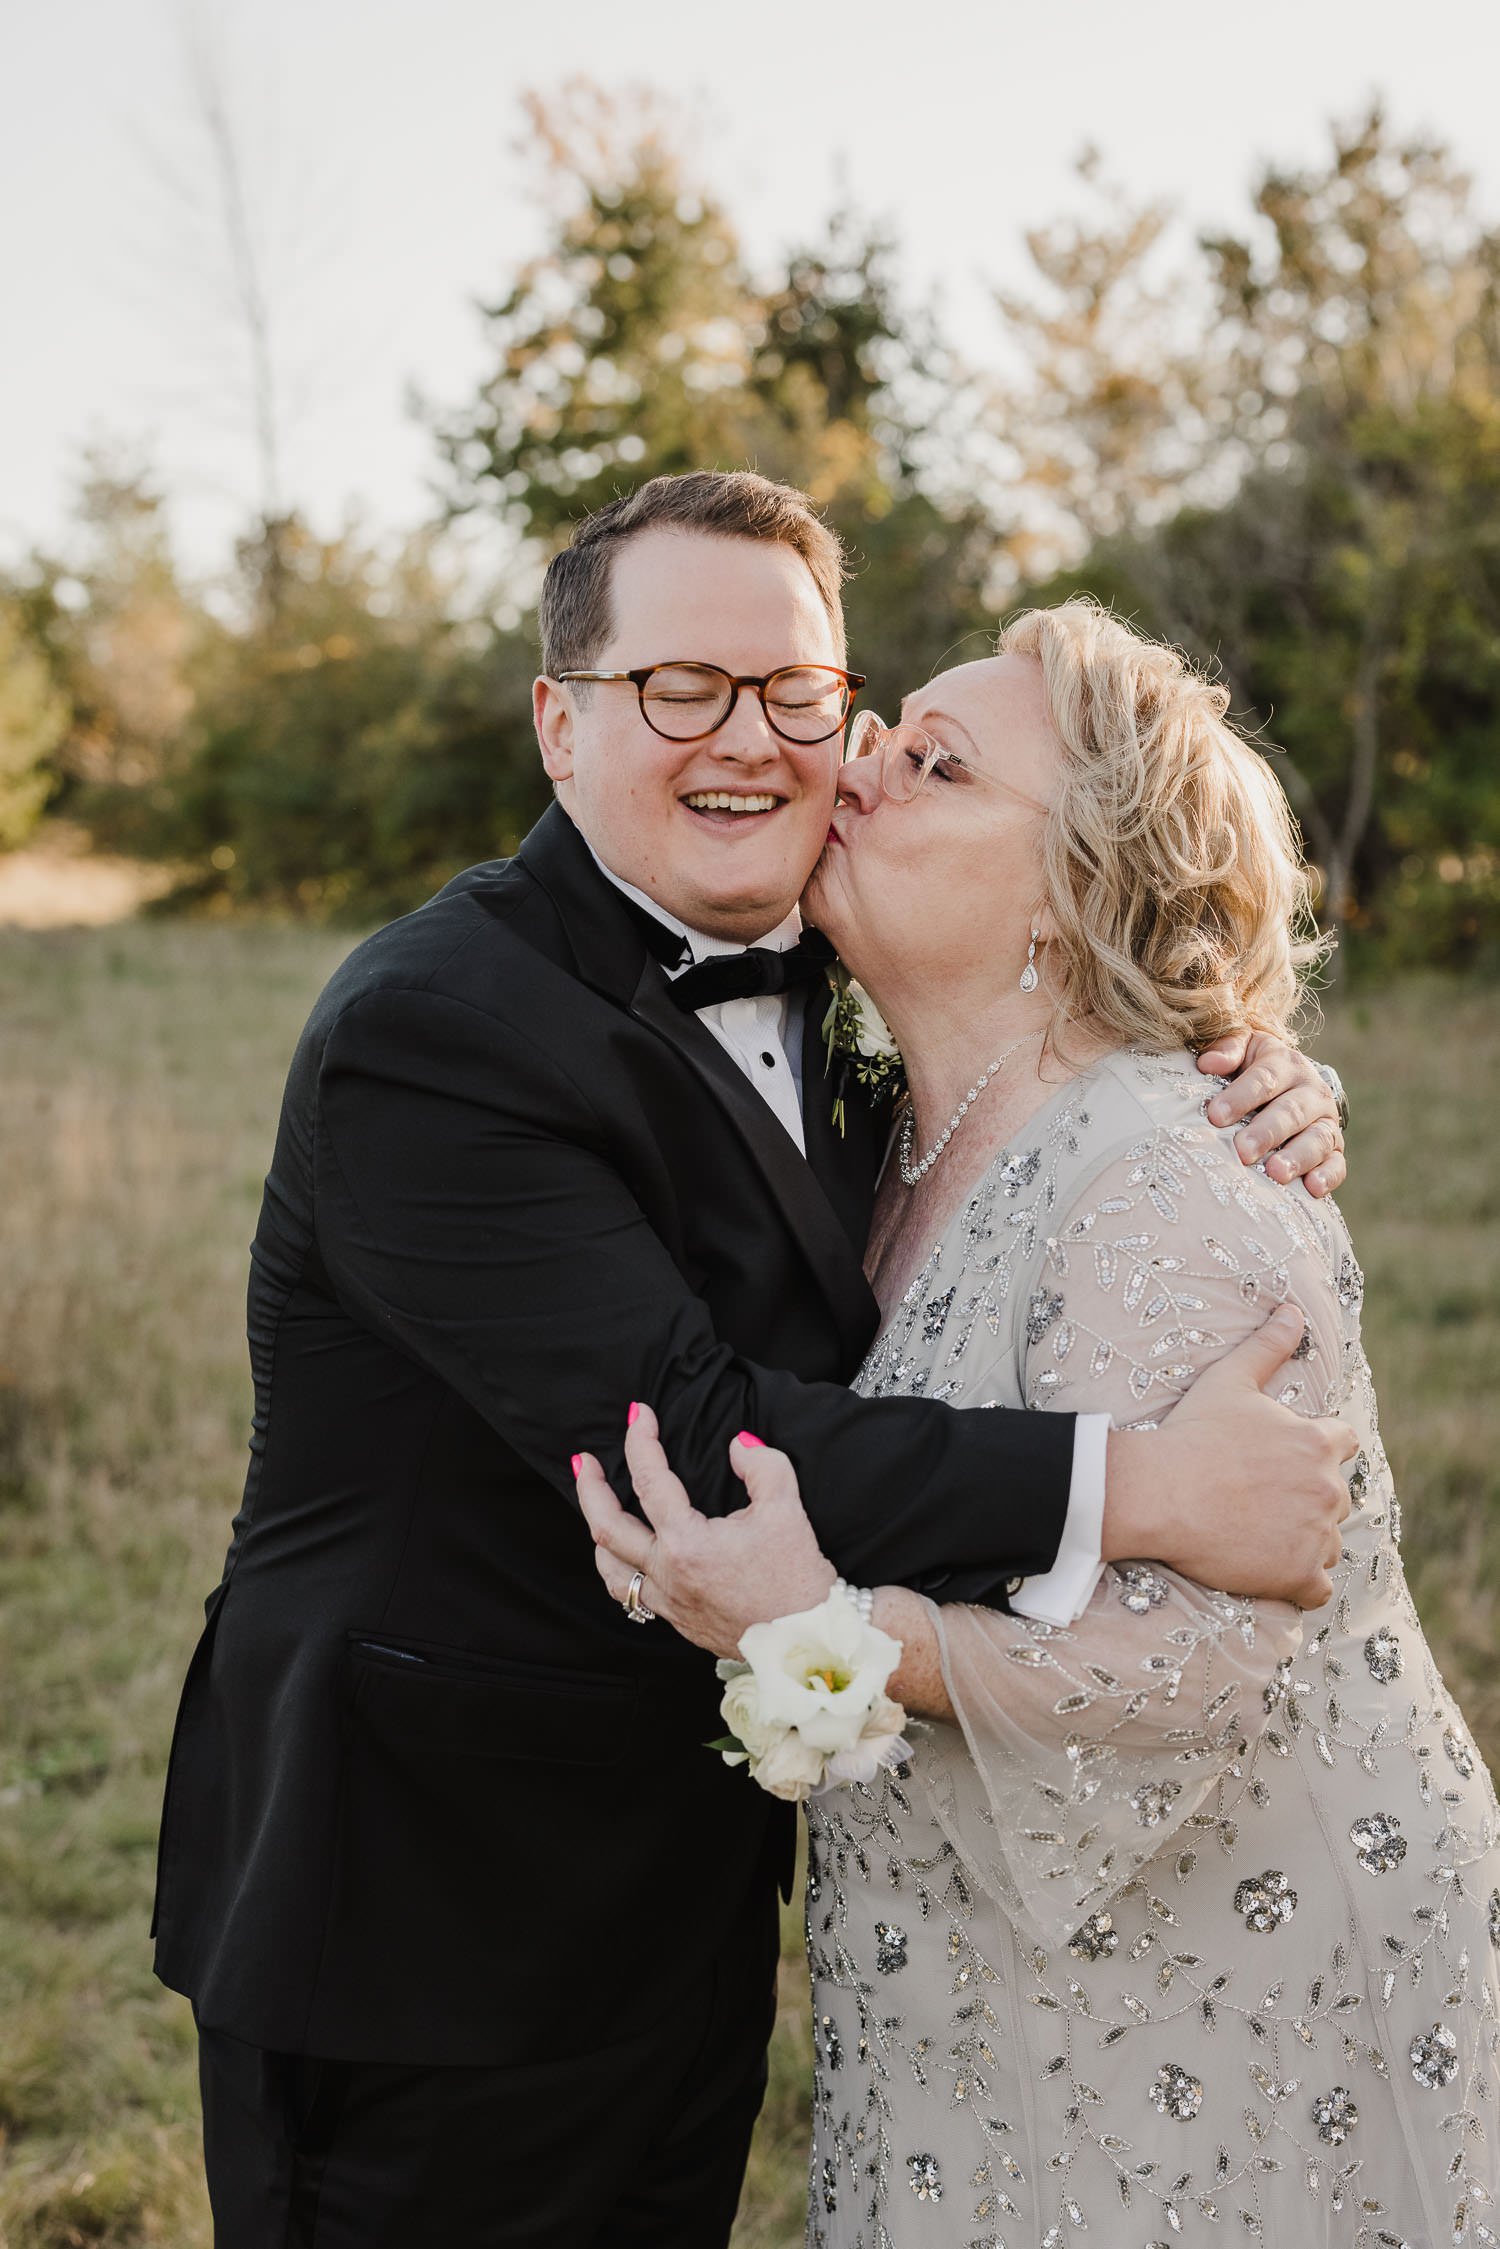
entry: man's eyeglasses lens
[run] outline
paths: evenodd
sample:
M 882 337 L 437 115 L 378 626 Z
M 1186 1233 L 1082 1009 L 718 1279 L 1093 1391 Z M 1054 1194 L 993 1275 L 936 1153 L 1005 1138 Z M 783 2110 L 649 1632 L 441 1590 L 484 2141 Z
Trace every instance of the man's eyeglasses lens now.
M 669 739 L 690 740 L 710 734 L 726 717 L 735 694 L 731 677 L 710 666 L 680 664 L 657 667 L 641 687 L 642 712 L 655 731 Z M 777 733 L 792 741 L 815 742 L 829 737 L 841 728 L 851 696 L 847 682 L 838 672 L 818 667 L 791 667 L 769 676 L 761 694 L 768 722 Z

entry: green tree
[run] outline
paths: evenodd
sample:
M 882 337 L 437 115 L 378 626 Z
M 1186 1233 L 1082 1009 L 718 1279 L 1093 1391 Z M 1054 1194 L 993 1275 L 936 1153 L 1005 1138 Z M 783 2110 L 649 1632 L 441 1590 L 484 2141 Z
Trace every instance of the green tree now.
M 1296 171 L 1267 168 L 1256 187 L 1250 230 L 1203 240 L 1219 320 L 1213 340 L 1221 429 L 1250 456 L 1277 464 L 1321 446 L 1365 409 L 1410 415 L 1432 399 L 1489 397 L 1500 360 L 1500 236 L 1476 214 L 1471 180 L 1441 143 L 1395 136 L 1378 101 L 1349 127 L 1333 126 L 1331 156 L 1325 164 Z
M 1336 593 L 1343 661 L 1331 667 L 1343 687 L 1318 762 L 1326 770 L 1334 744 L 1339 782 L 1323 789 L 1294 770 L 1293 788 L 1325 876 L 1325 910 L 1333 920 L 1370 918 L 1372 896 L 1389 877 L 1393 839 L 1380 840 L 1378 810 L 1403 778 L 1394 760 L 1423 762 L 1410 740 L 1422 704 L 1435 700 L 1449 604 L 1499 623 L 1493 569 L 1494 432 L 1500 408 L 1500 238 L 1476 216 L 1470 181 L 1440 144 L 1393 136 L 1378 103 L 1349 128 L 1334 128 L 1332 160 L 1318 169 L 1265 173 L 1255 194 L 1256 229 L 1207 242 L 1221 312 L 1220 355 L 1226 424 L 1245 451 L 1297 477 L 1336 536 L 1319 575 Z M 1450 870 L 1461 854 L 1438 853 Z
M 1414 414 L 1363 412 L 1337 448 L 1252 473 L 1224 508 L 1185 511 L 1157 530 L 1100 546 L 1075 569 L 1029 590 L 1028 598 L 1055 599 L 1085 588 L 1215 669 L 1232 685 L 1238 718 L 1275 745 L 1274 759 L 1322 875 L 1321 919 L 1388 961 L 1481 959 L 1500 950 L 1500 542 L 1500 398 L 1478 407 L 1453 398 L 1428 400 Z
M 572 521 L 652 475 L 736 461 L 744 450 L 743 421 L 755 309 L 741 267 L 738 243 L 721 209 L 685 179 L 672 113 L 658 98 L 641 92 L 614 94 L 576 79 L 556 99 L 524 98 L 527 145 L 538 167 L 537 196 L 552 235 L 545 250 L 526 263 L 507 292 L 483 309 L 493 367 L 471 406 L 435 421 L 455 508 L 491 511 L 545 553 L 564 538 Z
M 317 918 L 362 916 L 414 906 L 466 861 L 510 850 L 543 801 L 529 725 L 530 652 L 515 638 L 461 622 L 455 587 L 429 534 L 412 539 L 391 560 L 352 537 L 319 541 L 294 517 L 246 539 L 239 550 L 237 618 L 208 635 L 196 672 L 194 714 L 179 736 L 171 771 L 152 795 L 154 847 L 198 869 L 177 903 L 268 906 Z M 264 600 L 266 580 L 275 575 L 275 601 Z
M 35 550 L 1 587 L 26 647 L 42 666 L 66 716 L 48 751 L 49 806 L 109 832 L 108 840 L 130 844 L 128 809 L 160 772 L 165 755 L 191 704 L 186 674 L 201 621 L 197 605 L 181 584 L 172 556 L 162 495 L 146 469 L 96 450 L 84 455 L 70 526 L 59 551 Z
M 0 850 L 13 850 L 29 840 L 57 783 L 52 757 L 67 734 L 70 716 L 68 702 L 55 683 L 45 658 L 28 634 L 24 616 L 15 600 L 0 599 Z
M 807 491 L 818 504 L 878 518 L 920 484 L 922 438 L 952 366 L 928 324 L 918 323 L 902 303 L 894 268 L 895 244 L 846 204 L 834 211 L 821 238 L 796 247 L 751 306 L 750 381 L 759 466 Z
M 1473 956 L 1496 943 L 1497 814 L 1493 746 L 1500 705 L 1500 563 L 1495 532 L 1500 411 L 1496 237 L 1474 213 L 1469 183 L 1441 148 L 1393 139 L 1378 109 L 1334 136 L 1329 162 L 1297 174 L 1268 172 L 1257 187 L 1252 229 L 1204 245 L 1217 316 L 1203 348 L 1201 393 L 1214 439 L 1205 460 L 1232 496 L 1105 539 L 1050 590 L 1085 584 L 1223 671 L 1244 714 L 1264 725 L 1284 753 L 1278 764 L 1323 877 L 1322 918 L 1405 958 L 1424 943 L 1440 958 Z
M 1018 520 L 1007 543 L 1012 567 L 1028 577 L 1074 561 L 1098 541 L 1130 534 L 1212 489 L 1216 465 L 1215 384 L 1203 347 L 1204 288 L 1172 255 L 1169 206 L 1160 202 L 1136 206 L 1106 177 L 1098 151 L 1088 148 L 1075 166 L 1082 196 L 1077 212 L 1024 236 L 1032 273 L 1027 288 L 996 292 L 1007 350 L 1016 370 L 992 385 L 986 422 L 1001 451 L 1001 478 L 1019 498 Z

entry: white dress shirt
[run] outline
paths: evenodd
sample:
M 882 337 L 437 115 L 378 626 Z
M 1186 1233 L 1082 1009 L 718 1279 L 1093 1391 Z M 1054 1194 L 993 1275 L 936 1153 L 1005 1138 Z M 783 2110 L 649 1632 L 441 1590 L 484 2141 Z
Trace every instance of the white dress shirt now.
M 1088 1604 L 1104 1567 L 1101 1555 L 1109 1415 L 1077 1416 L 1067 1513 L 1056 1559 L 1050 1571 L 1023 1579 L 1010 1598 L 1015 1611 L 1059 1625 L 1072 1624 Z M 733 1058 L 802 1153 L 806 1154 L 802 1110 L 801 1033 L 805 995 L 781 993 L 730 1000 L 696 1010 L 701 1022 Z M 711 936 L 688 927 L 647 894 L 620 878 L 593 852 L 597 866 L 611 884 L 688 944 L 692 966 L 708 958 L 747 950 L 740 942 Z M 756 942 L 766 950 L 784 951 L 798 943 L 801 919 L 795 907 L 782 923 Z M 669 980 L 691 965 L 685 962 L 679 970 L 663 970 Z
M 806 1154 L 801 1098 L 801 1060 L 802 994 L 782 992 L 724 1001 L 695 1010 L 702 1023 L 738 1064 L 802 1154 Z M 594 854 L 601 872 L 619 890 L 687 944 L 691 958 L 677 970 L 663 969 L 669 980 L 709 958 L 747 951 L 746 944 L 693 930 L 666 911 L 648 895 L 616 875 Z M 795 906 L 783 922 L 756 942 L 762 950 L 782 952 L 796 946 L 801 934 L 800 914 Z

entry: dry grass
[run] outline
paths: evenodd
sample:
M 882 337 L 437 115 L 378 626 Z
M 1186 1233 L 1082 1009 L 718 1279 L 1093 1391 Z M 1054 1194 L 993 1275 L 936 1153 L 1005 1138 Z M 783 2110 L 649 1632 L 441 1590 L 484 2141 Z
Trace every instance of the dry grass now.
M 0 2249 L 72 2249 L 80 2243 L 203 2249 L 208 2237 L 197 2164 L 192 2037 L 186 2006 L 153 1984 L 145 1935 L 162 1762 L 176 1693 L 238 1494 L 248 1401 L 240 1323 L 246 1258 L 285 1062 L 308 1001 L 342 950 L 339 939 L 285 931 L 141 925 L 0 936 L 0 1711 Z M 1500 1566 L 1495 1458 L 1500 1451 L 1500 1193 L 1488 1124 L 1500 1092 L 1500 1052 L 1489 995 L 1432 983 L 1343 1007 L 1319 1042 L 1355 1092 L 1357 1181 L 1345 1199 L 1370 1281 L 1367 1315 L 1389 1443 L 1404 1493 L 1412 1574 L 1434 1641 L 1493 1761 L 1500 1753 L 1500 1684 L 1493 1655 Z M 794 1919 L 789 1915 L 786 2001 L 736 2249 L 789 2249 L 802 2238 L 802 2153 L 808 2042 Z

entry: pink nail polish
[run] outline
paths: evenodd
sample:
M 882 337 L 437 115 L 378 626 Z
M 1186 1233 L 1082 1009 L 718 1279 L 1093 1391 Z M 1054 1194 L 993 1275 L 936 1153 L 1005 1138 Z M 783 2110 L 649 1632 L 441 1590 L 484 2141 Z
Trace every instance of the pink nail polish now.
M 575 1453 L 571 1458 L 571 1467 L 573 1475 L 576 1480 L 581 1470 L 583 1457 L 580 1453 Z
M 758 1436 L 743 1430 L 738 1433 L 738 1441 L 744 1446 L 754 1449 L 766 1449 L 764 1442 Z
M 633 1427 L 637 1420 L 641 1410 L 638 1402 L 632 1401 L 629 1407 L 627 1417 L 627 1427 Z

